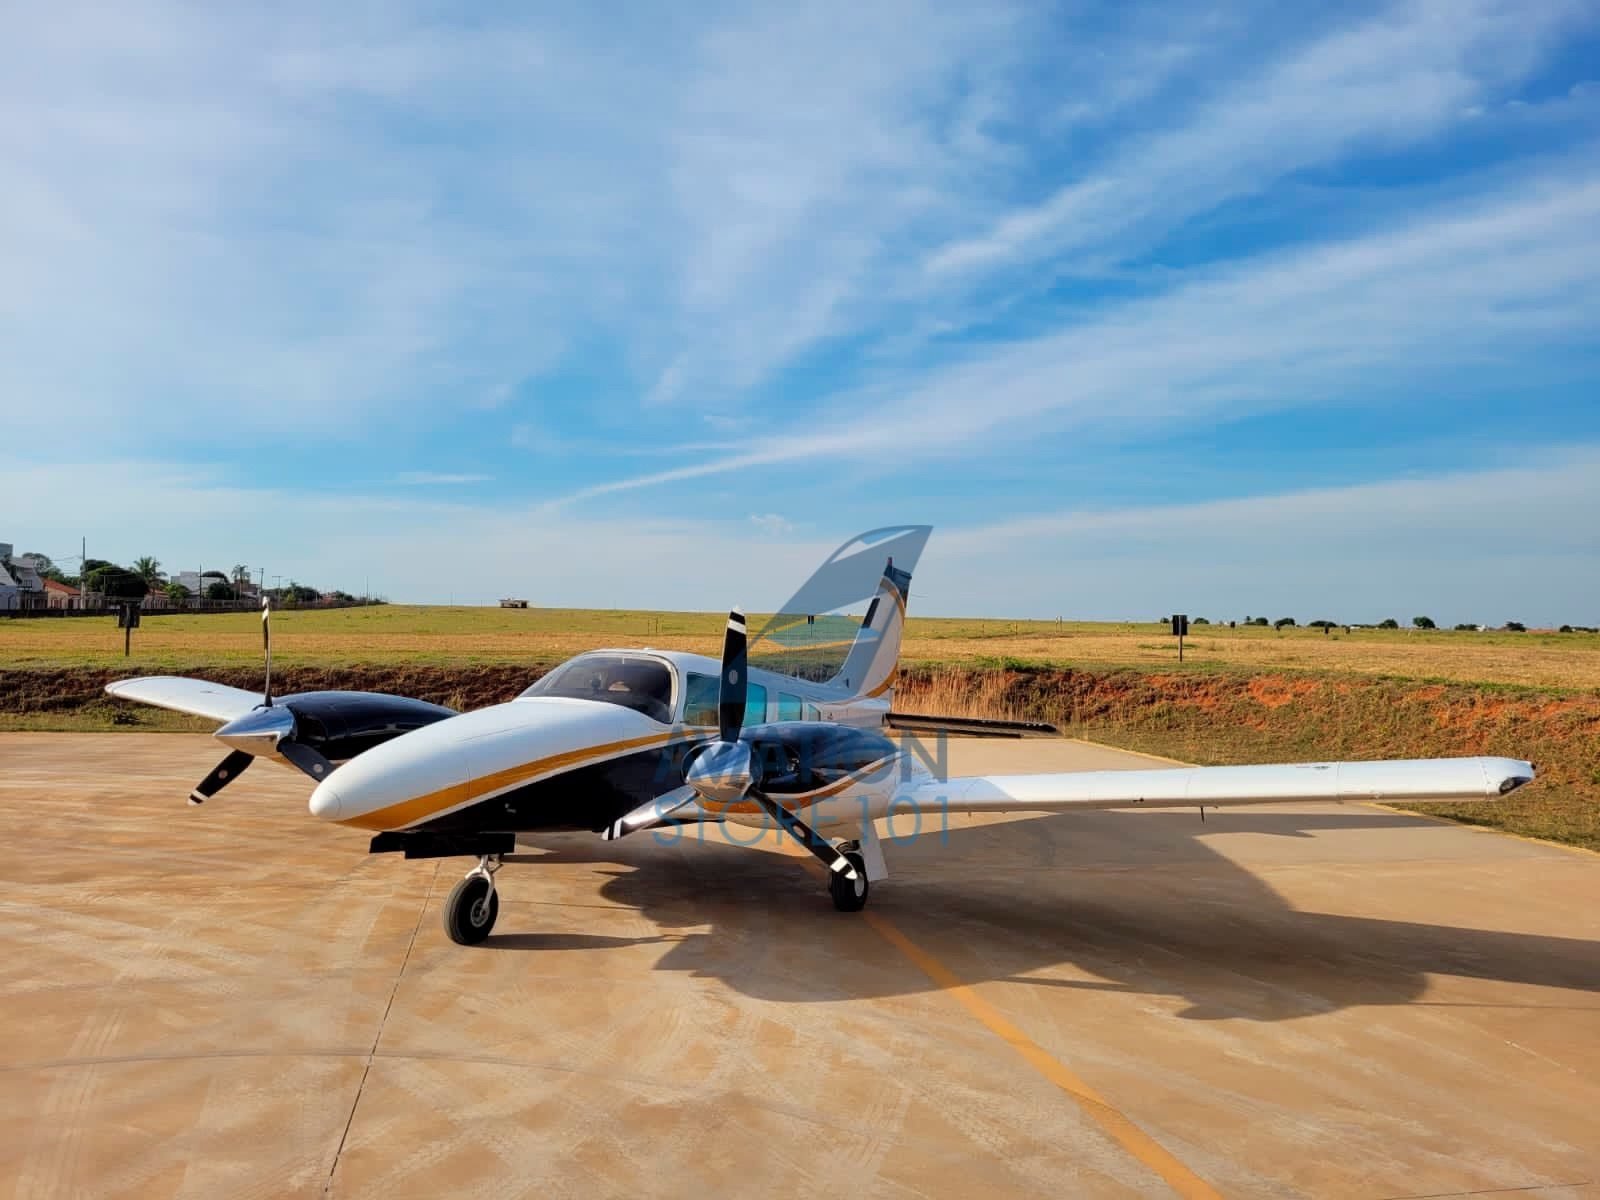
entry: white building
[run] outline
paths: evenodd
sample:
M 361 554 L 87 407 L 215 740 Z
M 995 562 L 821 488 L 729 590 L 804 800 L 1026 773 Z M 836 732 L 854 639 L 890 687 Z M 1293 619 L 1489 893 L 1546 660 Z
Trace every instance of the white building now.
M 20 589 L 16 581 L 6 568 L 5 564 L 9 557 L 9 546 L 0 543 L 0 611 L 11 611 L 20 607 Z
M 8 543 L 0 543 L 0 610 L 43 608 L 48 604 L 42 577 L 38 573 L 33 556 L 13 557 L 14 547 Z

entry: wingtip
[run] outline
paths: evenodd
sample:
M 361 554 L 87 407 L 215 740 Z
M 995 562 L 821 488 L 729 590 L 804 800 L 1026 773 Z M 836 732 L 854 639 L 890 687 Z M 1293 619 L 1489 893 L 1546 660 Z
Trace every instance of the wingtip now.
M 1509 759 L 1491 759 L 1491 771 L 1495 778 L 1495 788 L 1498 795 L 1503 797 L 1533 781 L 1538 775 L 1532 762 Z

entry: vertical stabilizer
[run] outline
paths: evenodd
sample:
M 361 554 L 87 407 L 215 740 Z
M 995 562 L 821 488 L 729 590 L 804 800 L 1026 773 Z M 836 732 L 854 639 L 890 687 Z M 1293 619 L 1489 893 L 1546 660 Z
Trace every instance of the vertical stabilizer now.
M 840 700 L 884 696 L 892 684 L 903 638 L 909 583 L 932 528 L 928 526 L 892 526 L 869 531 L 842 544 L 810 577 L 800 590 L 769 620 L 751 644 L 750 665 L 824 686 Z
M 891 558 L 886 566 L 880 583 L 843 665 L 833 683 L 849 691 L 854 697 L 863 698 L 885 695 L 891 690 L 897 668 L 905 626 L 911 574 L 896 567 Z

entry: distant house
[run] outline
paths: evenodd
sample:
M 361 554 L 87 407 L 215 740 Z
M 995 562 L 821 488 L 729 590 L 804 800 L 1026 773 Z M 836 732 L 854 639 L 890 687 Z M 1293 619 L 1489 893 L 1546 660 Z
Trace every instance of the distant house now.
M 75 610 L 80 606 L 81 600 L 79 589 L 47 577 L 44 581 L 44 588 L 48 608 L 55 609 Z
M 35 566 L 35 560 L 30 556 L 14 558 L 12 544 L 0 543 L 0 610 L 14 611 L 46 608 L 47 604 L 43 581 Z

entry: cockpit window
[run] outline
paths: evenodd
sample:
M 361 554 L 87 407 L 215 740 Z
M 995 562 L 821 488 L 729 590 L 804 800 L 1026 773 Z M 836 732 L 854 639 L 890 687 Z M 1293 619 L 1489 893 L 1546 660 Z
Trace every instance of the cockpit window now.
M 631 708 L 665 725 L 672 721 L 672 673 L 662 661 L 653 658 L 607 654 L 590 654 L 577 657 L 551 671 L 523 692 L 521 697 L 550 696 L 592 700 Z

